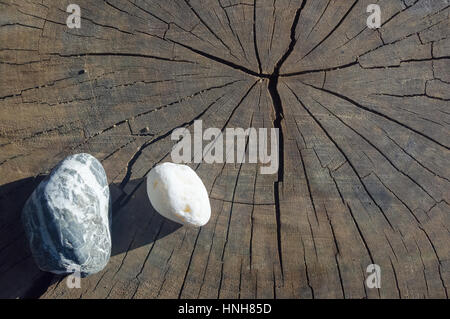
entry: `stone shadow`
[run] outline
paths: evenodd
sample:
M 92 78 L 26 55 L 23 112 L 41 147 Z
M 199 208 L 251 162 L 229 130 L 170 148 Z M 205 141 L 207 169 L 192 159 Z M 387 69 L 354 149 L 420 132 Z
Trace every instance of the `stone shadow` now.
M 64 276 L 56 275 L 39 270 L 33 259 L 25 236 L 20 217 L 23 206 L 28 198 L 45 176 L 38 176 L 20 180 L 0 186 L 0 299 L 37 298 L 47 291 L 48 287 L 64 278 Z M 110 187 L 113 206 L 112 219 L 112 256 L 149 244 L 170 234 L 182 226 L 166 219 L 157 213 L 150 203 L 146 191 L 146 184 L 143 178 L 129 182 L 128 188 L 132 190 L 128 193 L 120 189 L 119 185 L 112 184 Z

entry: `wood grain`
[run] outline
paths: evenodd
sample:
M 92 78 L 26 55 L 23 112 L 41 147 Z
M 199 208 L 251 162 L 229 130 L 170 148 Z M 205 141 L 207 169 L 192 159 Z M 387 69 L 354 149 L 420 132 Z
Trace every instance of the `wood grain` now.
M 82 12 L 82 28 L 70 30 L 66 25 L 68 1 L 2 0 L 0 8 L 0 298 L 447 298 L 450 285 L 450 103 L 450 9 L 448 0 L 242 0 L 95 1 L 77 0 Z M 24 202 L 45 174 L 66 155 L 85 151 L 100 159 L 107 173 L 113 199 L 113 253 L 106 270 L 82 280 L 81 289 L 67 289 L 64 278 L 40 272 L 33 263 L 20 225 L 20 212 Z M 147 199 L 144 177 L 156 164 L 171 160 L 171 132 L 183 126 L 192 131 L 194 121 L 202 119 L 204 128 L 280 128 L 280 169 L 275 175 L 261 175 L 260 164 L 190 164 L 203 179 L 211 198 L 212 218 L 202 229 L 182 227 L 165 219 L 155 212 Z M 366 7 L 374 1 L 382 8 L 382 28 L 368 29 Z M 370 289 L 365 286 L 367 265 L 374 263 L 381 266 L 381 289 Z

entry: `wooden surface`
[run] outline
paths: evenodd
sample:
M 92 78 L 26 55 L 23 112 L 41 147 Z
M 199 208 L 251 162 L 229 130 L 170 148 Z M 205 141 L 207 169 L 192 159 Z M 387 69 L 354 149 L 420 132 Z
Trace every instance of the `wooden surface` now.
M 447 298 L 450 287 L 450 136 L 450 51 L 449 0 L 290 0 L 239 0 L 97 1 L 1 0 L 0 13 L 0 297 L 95 298 Z M 64 278 L 40 272 L 33 263 L 20 224 L 20 211 L 26 199 L 43 176 L 66 155 L 86 151 L 101 160 L 107 172 L 114 201 L 112 258 L 104 271 L 81 281 L 81 289 L 68 290 Z M 192 164 L 204 182 L 211 196 L 212 216 L 208 225 L 200 229 L 182 227 L 155 214 L 146 196 L 144 176 L 157 163 L 170 160 L 172 130 L 184 126 L 192 130 L 194 120 L 203 119 L 203 127 L 280 127 L 280 172 L 261 176 L 258 164 Z M 70 30 L 66 25 L 66 6 L 73 1 L 81 6 L 82 27 Z M 383 26 L 377 30 L 368 29 L 366 7 L 373 2 L 381 5 Z M 374 263 L 381 266 L 381 290 L 366 288 L 367 265 Z

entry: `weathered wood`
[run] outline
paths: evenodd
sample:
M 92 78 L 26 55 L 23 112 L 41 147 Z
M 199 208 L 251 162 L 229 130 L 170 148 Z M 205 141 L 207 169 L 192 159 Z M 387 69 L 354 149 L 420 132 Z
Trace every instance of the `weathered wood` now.
M 370 30 L 366 24 L 368 0 L 264 0 L 76 1 L 82 9 L 82 29 L 69 29 L 66 24 L 68 1 L 3 0 L 0 9 L 0 297 L 93 298 L 447 298 L 450 285 L 450 128 L 450 49 L 449 4 L 447 0 L 380 0 L 382 28 Z M 20 222 L 20 211 L 26 199 L 45 174 L 61 159 L 75 152 L 88 152 L 100 159 L 107 172 L 113 198 L 113 253 L 106 270 L 82 280 L 81 289 L 67 289 L 63 278 L 38 271 L 31 258 Z M 280 171 L 274 175 L 261 175 L 260 164 L 190 164 L 204 181 L 211 198 L 212 220 L 202 229 L 184 228 L 157 215 L 147 199 L 144 176 L 158 163 L 171 160 L 170 151 L 175 142 L 169 138 L 175 128 L 185 127 L 192 131 L 194 120 L 203 119 L 203 128 L 280 128 Z M 367 265 L 374 263 L 381 266 L 381 289 L 368 289 L 365 284 Z

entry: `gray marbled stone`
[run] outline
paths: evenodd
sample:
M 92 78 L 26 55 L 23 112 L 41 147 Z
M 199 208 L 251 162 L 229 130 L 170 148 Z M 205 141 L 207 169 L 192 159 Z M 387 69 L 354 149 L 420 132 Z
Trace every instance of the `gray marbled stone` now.
M 41 270 L 58 274 L 62 274 L 80 271 L 83 277 L 100 271 L 107 265 L 111 251 L 111 207 L 109 189 L 105 172 L 100 162 L 89 154 L 77 154 L 66 158 L 55 167 L 47 178 L 40 183 L 28 200 L 22 212 L 22 220 L 34 259 Z

